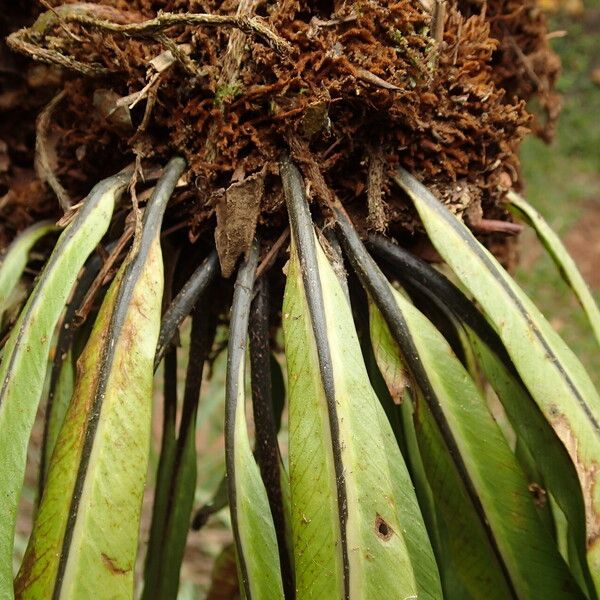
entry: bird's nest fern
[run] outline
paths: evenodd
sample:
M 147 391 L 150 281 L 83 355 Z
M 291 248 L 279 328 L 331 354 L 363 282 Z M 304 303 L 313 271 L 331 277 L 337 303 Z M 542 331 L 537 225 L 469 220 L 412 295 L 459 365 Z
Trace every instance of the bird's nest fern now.
M 38 171 L 66 208 L 58 227 L 46 220 L 23 231 L 10 246 L 0 267 L 0 306 L 3 336 L 0 378 L 0 596 L 24 598 L 132 598 L 141 504 L 148 461 L 154 371 L 164 364 L 164 426 L 144 576 L 143 598 L 174 598 L 193 506 L 196 477 L 195 429 L 204 365 L 214 358 L 216 329 L 228 326 L 224 427 L 226 475 L 213 502 L 199 510 L 191 524 L 200 529 L 210 514 L 229 504 L 239 587 L 244 598 L 450 598 L 597 598 L 600 587 L 600 397 L 580 362 L 471 229 L 498 236 L 517 229 L 506 210 L 533 225 L 582 303 L 598 336 L 600 314 L 578 271 L 542 218 L 511 189 L 518 184 L 517 147 L 529 120 L 522 100 L 534 91 L 515 74 L 521 67 L 534 73 L 552 121 L 551 61 L 527 62 L 510 72 L 509 48 L 521 59 L 546 47 L 522 43 L 535 37 L 537 16 L 505 0 L 482 11 L 475 2 L 333 3 L 207 3 L 212 12 L 185 14 L 177 1 L 155 16 L 141 3 L 75 4 L 55 8 L 9 38 L 12 48 L 76 72 L 38 120 Z M 31 431 L 42 396 L 47 398 L 37 513 L 25 555 L 13 583 L 13 535 Z M 192 316 L 184 397 L 178 402 L 177 330 L 187 316 Z M 74 203 L 81 186 L 119 161 L 124 169 L 96 184 L 84 200 Z M 285 465 L 277 438 L 285 405 L 289 451 Z M 101 134 L 96 150 L 122 149 L 102 165 L 88 147 Z M 413 251 L 445 261 L 455 283 Z M 26 275 L 27 263 L 45 262 L 32 286 Z M 71 129 L 61 140 L 47 134 L 52 125 Z M 254 439 L 245 423 L 251 397 Z M 285 356 L 286 378 L 277 359 Z

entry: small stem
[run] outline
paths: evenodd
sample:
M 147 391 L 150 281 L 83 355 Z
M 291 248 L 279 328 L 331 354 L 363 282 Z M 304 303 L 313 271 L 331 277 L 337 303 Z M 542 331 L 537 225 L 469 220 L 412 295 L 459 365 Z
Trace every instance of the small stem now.
M 163 34 L 159 35 L 156 39 L 167 49 L 189 74 L 195 77 L 202 76 L 204 73 L 200 70 L 196 64 L 180 47 L 173 39 Z M 162 70 L 157 74 L 162 74 Z
M 239 269 L 236 280 L 233 301 L 231 310 L 227 362 L 225 416 L 225 451 L 230 513 L 237 554 L 240 577 L 240 586 L 245 598 L 251 598 L 247 566 L 240 536 L 240 525 L 238 519 L 238 511 L 237 494 L 244 491 L 237 488 L 235 456 L 236 446 L 235 442 L 236 418 L 237 407 L 240 400 L 240 386 L 244 385 L 243 379 L 249 316 L 258 259 L 258 244 L 254 242 L 248 258 Z
M 177 329 L 185 317 L 189 315 L 199 298 L 217 275 L 219 271 L 219 265 L 217 253 L 213 250 L 191 276 L 171 304 L 162 319 L 155 360 L 155 369 L 157 368 Z
M 54 97 L 42 111 L 39 115 L 36 124 L 36 139 L 34 165 L 36 173 L 42 182 L 46 182 L 55 193 L 63 212 L 67 212 L 71 208 L 72 202 L 68 194 L 58 179 L 52 168 L 49 154 L 47 150 L 48 142 L 47 135 L 50 127 L 52 115 L 57 106 L 62 102 L 66 95 L 64 89 Z
M 289 146 L 292 156 L 301 166 L 305 178 L 313 188 L 317 197 L 331 209 L 336 203 L 336 198 L 332 190 L 328 187 L 321 171 L 321 165 L 317 162 L 306 141 L 290 131 L 286 135 L 286 140 Z M 295 176 L 290 175 L 288 178 L 290 182 L 295 181 Z M 305 190 L 301 193 L 305 194 Z M 282 164 L 287 164 L 287 161 Z
M 368 223 L 371 228 L 380 233 L 385 231 L 387 225 L 385 211 L 385 204 L 383 200 L 383 187 L 385 162 L 383 153 L 380 148 L 369 148 L 368 152 L 369 162 L 367 194 L 368 204 Z
M 483 218 L 478 221 L 470 224 L 470 228 L 474 231 L 485 233 L 502 233 L 516 235 L 522 232 L 523 228 L 522 224 L 492 219 L 483 219 Z
M 152 37 L 166 29 L 174 26 L 181 25 L 212 27 L 230 27 L 261 39 L 274 50 L 282 55 L 292 51 L 292 46 L 285 40 L 280 37 L 259 18 L 236 15 L 220 15 L 201 13 L 160 13 L 156 18 L 138 23 L 132 23 L 122 24 L 103 19 L 99 19 L 83 14 L 72 13 L 65 15 L 64 20 L 90 26 L 105 31 L 122 34 L 131 37 Z
M 134 232 L 133 227 L 128 227 L 124 232 L 107 258 L 95 279 L 89 288 L 85 297 L 76 313 L 79 322 L 83 322 L 91 310 L 99 290 L 102 286 L 108 274 L 113 267 L 130 240 Z
M 221 61 L 221 69 L 217 83 L 217 90 L 223 90 L 227 85 L 230 89 L 238 83 L 240 69 L 246 50 L 246 43 L 247 37 L 243 31 L 233 31 L 229 39 L 226 50 Z M 218 153 L 217 146 L 217 141 L 219 137 L 219 123 L 217 119 L 211 124 L 205 144 L 206 154 L 205 160 L 210 163 L 216 161 Z M 258 0 L 241 0 L 237 8 L 236 15 L 237 18 L 251 18 L 258 4 Z
M 278 54 L 287 55 L 293 51 L 293 46 L 278 35 L 260 18 L 241 15 L 219 15 L 200 13 L 160 13 L 156 18 L 137 23 L 118 23 L 75 11 L 62 13 L 62 23 L 68 22 L 93 27 L 102 31 L 134 38 L 145 37 L 153 38 L 164 44 L 165 39 L 161 32 L 173 26 L 184 25 L 202 27 L 226 27 L 236 29 L 262 40 Z M 86 77 L 97 77 L 109 74 L 110 70 L 99 64 L 82 62 L 52 49 L 42 47 L 33 41 L 32 33 L 40 33 L 28 28 L 13 32 L 7 39 L 8 46 L 12 49 L 29 56 L 35 60 L 58 65 L 64 68 L 78 72 Z M 185 61 L 184 67 L 190 68 L 190 63 Z
M 255 455 L 267 493 L 276 532 L 284 589 L 286 598 L 293 598 L 293 581 L 292 572 L 285 534 L 286 528 L 281 485 L 281 472 L 282 464 L 278 442 L 273 408 L 270 354 L 269 325 L 270 308 L 268 279 L 264 277 L 256 281 L 257 292 L 251 306 L 249 331 L 251 371 L 252 401 L 255 429 Z
M 334 230 L 330 228 L 323 230 L 322 237 L 326 238 L 323 240 L 327 246 L 326 253 L 331 265 L 343 291 L 344 295 L 350 304 L 350 294 L 342 250 Z
M 447 4 L 445 0 L 436 0 L 434 7 L 432 18 L 432 32 L 434 40 L 437 46 L 441 44 L 443 40 L 444 28 Z
M 287 226 L 280 236 L 271 247 L 259 265 L 256 274 L 257 279 L 261 277 L 266 272 L 271 268 L 283 246 L 287 240 L 290 234 L 289 226 L 288 228 Z
M 433 71 L 437 65 L 441 48 L 442 48 L 447 4 L 445 0 L 435 0 L 435 3 L 432 8 L 431 29 L 431 34 L 433 38 L 434 44 L 430 54 L 429 63 Z
M 63 54 L 55 50 L 45 48 L 33 43 L 27 39 L 30 32 L 28 29 L 22 29 L 13 33 L 6 38 L 6 42 L 8 47 L 37 61 L 60 66 L 66 69 L 77 72 L 87 77 L 98 77 L 108 75 L 110 70 L 96 63 L 85 63 Z

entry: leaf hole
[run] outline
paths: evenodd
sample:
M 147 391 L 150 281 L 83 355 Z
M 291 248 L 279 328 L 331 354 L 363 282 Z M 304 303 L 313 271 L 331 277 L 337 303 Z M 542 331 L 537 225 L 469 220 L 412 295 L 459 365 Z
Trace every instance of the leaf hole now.
M 387 541 L 391 538 L 394 533 L 392 529 L 381 516 L 377 513 L 375 523 L 375 530 L 378 537 L 383 540 Z
M 529 491 L 532 496 L 534 503 L 540 508 L 544 507 L 547 501 L 547 493 L 545 489 L 538 484 L 534 482 L 529 485 L 528 488 Z

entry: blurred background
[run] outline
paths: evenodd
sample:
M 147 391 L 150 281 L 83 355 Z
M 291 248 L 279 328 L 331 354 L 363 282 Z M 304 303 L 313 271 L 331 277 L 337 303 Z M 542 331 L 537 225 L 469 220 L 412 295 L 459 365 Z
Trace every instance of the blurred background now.
M 539 0 L 540 4 L 548 13 L 552 48 L 561 56 L 563 70 L 557 87 L 564 104 L 554 141 L 549 145 L 531 137 L 522 145 L 522 157 L 526 197 L 542 214 L 559 234 L 576 261 L 596 298 L 600 300 L 600 0 Z M 582 311 L 552 263 L 530 231 L 525 230 L 520 241 L 520 261 L 517 276 L 519 282 L 586 365 L 596 384 L 600 384 L 600 356 Z

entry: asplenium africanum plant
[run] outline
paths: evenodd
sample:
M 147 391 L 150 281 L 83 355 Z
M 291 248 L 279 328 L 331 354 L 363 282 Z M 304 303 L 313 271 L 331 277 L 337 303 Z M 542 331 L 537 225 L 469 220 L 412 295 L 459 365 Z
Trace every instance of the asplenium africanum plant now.
M 533 227 L 580 301 L 600 342 L 600 313 L 573 262 L 541 216 L 509 187 L 518 182 L 516 151 L 528 118 L 521 102 L 504 97 L 512 75 L 510 53 L 496 56 L 485 11 L 466 0 L 444 11 L 446 2 L 363 2 L 326 8 L 274 2 L 256 18 L 257 3 L 240 2 L 235 13 L 216 2 L 217 14 L 181 13 L 181 3 L 147 21 L 148 3 L 140 0 L 137 12 L 93 3 L 58 6 L 8 40 L 14 49 L 77 74 L 38 119 L 38 168 L 66 210 L 64 219 L 39 222 L 17 236 L 0 263 L 0 600 L 175 599 L 189 526 L 199 529 L 218 509 L 230 510 L 233 538 L 234 572 L 226 552 L 215 564 L 212 598 L 228 589 L 248 600 L 480 600 L 598 599 L 600 587 L 600 398 L 584 367 L 490 251 L 474 235 L 477 210 L 507 209 Z M 135 164 L 98 183 L 75 207 L 50 163 L 55 156 L 67 181 L 77 166 L 81 182 L 93 166 L 84 153 L 47 136 L 53 111 L 66 101 L 61 126 L 95 136 L 94 118 L 82 124 L 89 76 L 95 105 L 115 104 L 103 113 L 103 128 L 119 108 L 119 141 L 138 157 Z M 226 337 L 225 436 L 226 474 L 212 501 L 193 514 L 197 475 L 196 426 L 204 375 Z M 14 534 L 31 433 L 40 404 L 45 407 L 36 513 L 23 561 L 14 566 Z M 148 541 L 138 539 L 149 460 L 153 396 L 160 397 L 163 424 Z M 423 231 L 447 270 L 439 270 L 405 248 L 406 232 Z M 521 11 L 512 0 L 485 4 L 500 34 Z M 191 320 L 189 346 L 178 345 L 178 330 Z M 45 261 L 32 285 L 26 269 Z M 188 358 L 184 382 L 177 381 L 182 358 Z M 189 226 L 194 244 L 176 233 Z M 456 197 L 457 172 L 467 182 Z M 152 382 L 161 377 L 163 388 L 155 395 Z

